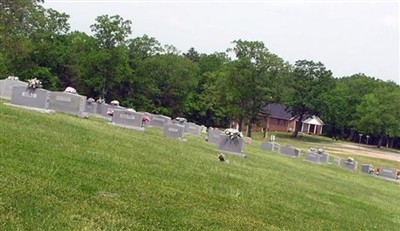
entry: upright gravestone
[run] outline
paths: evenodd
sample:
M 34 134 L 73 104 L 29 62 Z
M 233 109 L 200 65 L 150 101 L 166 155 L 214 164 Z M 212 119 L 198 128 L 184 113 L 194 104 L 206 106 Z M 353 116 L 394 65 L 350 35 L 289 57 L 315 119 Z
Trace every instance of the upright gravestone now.
M 23 87 L 27 88 L 28 84 L 26 82 L 18 81 L 20 80 L 7 79 L 4 79 L 0 80 L 0 98 L 11 100 L 12 96 L 12 92 L 14 87 Z
M 392 179 L 396 180 L 398 178 L 397 171 L 398 170 L 390 168 L 382 167 L 380 168 L 379 169 L 379 173 L 378 171 L 379 176 Z
M 101 104 L 101 116 L 104 117 L 108 118 L 111 116 L 108 113 L 112 112 L 116 110 L 127 110 L 126 108 L 118 105 L 107 104 L 105 103 L 103 104 Z
M 99 107 L 101 107 L 101 104 L 97 103 L 98 102 L 86 101 L 85 108 L 85 112 L 89 113 L 90 114 L 97 114 L 98 108 Z
M 183 140 L 184 131 L 184 127 L 176 124 L 169 123 L 164 125 L 164 133 L 163 131 L 164 136 L 169 137 L 180 140 Z
M 314 163 L 321 163 L 320 158 L 321 158 L 320 154 L 313 152 L 309 152 L 308 154 L 307 152 L 306 159 L 304 160 Z
M 275 142 L 270 142 L 266 141 L 261 144 L 261 149 L 267 151 L 279 152 L 280 150 L 280 146 L 279 144 Z
M 361 172 L 367 174 L 368 174 L 372 173 L 373 169 L 373 165 L 369 164 L 363 164 L 361 168 Z
M 185 123 L 185 132 L 186 134 L 190 134 L 190 135 L 199 137 L 201 134 L 201 128 L 200 126 L 193 123 Z
M 219 144 L 220 138 L 220 137 L 224 135 L 222 131 L 213 129 L 209 129 L 209 131 L 207 133 L 207 141 L 210 143 Z
M 281 149 L 281 154 L 291 157 L 299 157 L 301 152 L 300 149 L 297 149 L 293 147 L 286 145 L 288 146 L 286 146 L 282 148 Z
M 353 170 L 357 170 L 357 168 L 358 162 L 356 161 L 345 160 L 343 163 L 343 167 L 347 169 Z
M 83 116 L 84 115 L 84 111 L 86 100 L 86 96 L 82 96 L 77 94 L 73 94 L 64 92 L 50 92 L 49 101 L 49 109 L 52 109 L 56 111 L 56 112 L 60 112 L 79 116 Z
M 12 91 L 11 104 L 17 105 L 34 108 L 47 109 L 49 108 L 49 103 L 50 91 L 46 90 L 40 88 L 32 89 L 22 86 L 15 86 Z
M 231 139 L 229 136 L 225 135 L 221 135 L 220 138 L 220 140 L 218 148 L 219 151 L 224 152 L 231 154 L 237 155 L 242 157 L 246 157 L 245 156 L 243 153 L 243 139 L 241 138 L 237 138 Z
M 126 110 L 117 110 L 119 109 L 115 110 L 112 119 L 112 123 L 118 126 L 120 126 L 124 127 L 141 131 L 145 131 L 143 130 L 146 128 L 142 127 L 143 114 Z
M 170 124 L 171 122 L 171 118 L 166 116 L 160 115 L 153 115 L 151 120 L 150 125 L 154 127 L 165 128 L 163 127 L 167 124 Z
M 319 160 L 321 163 L 325 163 L 325 164 L 329 163 L 329 154 L 325 152 L 318 153 L 320 156 Z
M 341 162 L 341 159 L 339 158 L 334 158 L 333 162 L 331 163 L 335 166 L 340 166 Z

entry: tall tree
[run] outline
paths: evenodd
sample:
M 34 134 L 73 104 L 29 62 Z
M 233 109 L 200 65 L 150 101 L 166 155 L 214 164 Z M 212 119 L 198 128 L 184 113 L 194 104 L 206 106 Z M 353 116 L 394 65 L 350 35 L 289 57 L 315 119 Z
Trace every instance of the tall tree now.
M 262 111 L 263 106 L 271 102 L 278 100 L 278 85 L 281 78 L 288 69 L 288 64 L 276 55 L 271 53 L 262 42 L 256 41 L 246 41 L 238 40 L 233 42 L 235 46 L 229 50 L 235 54 L 236 58 L 230 65 L 226 81 L 227 90 L 226 95 L 226 100 L 231 106 L 230 114 L 239 120 L 239 129 L 244 121 L 248 122 L 249 127 L 247 135 L 251 138 L 252 126 L 257 120 L 258 116 Z
M 93 76 L 97 80 L 90 82 L 97 84 L 92 86 L 97 92 L 99 87 L 101 88 L 99 93 L 101 97 L 109 100 L 113 96 L 110 92 L 114 86 L 121 83 L 124 78 L 132 75 L 132 71 L 129 66 L 128 51 L 126 47 L 127 38 L 131 33 L 131 20 L 125 20 L 118 15 L 111 16 L 105 15 L 96 17 L 96 23 L 90 26 L 94 34 L 94 38 L 98 41 L 99 51 L 96 53 L 92 54 L 91 58 L 93 62 L 92 67 Z
M 395 86 L 386 84 L 375 89 L 373 92 L 364 96 L 360 105 L 357 106 L 357 111 L 359 115 L 359 120 L 357 120 L 356 125 L 358 130 L 365 133 L 371 134 L 379 139 L 377 146 L 380 147 L 384 138 L 394 138 L 400 136 L 400 90 L 399 86 Z
M 330 70 L 327 70 L 321 62 L 317 62 L 305 60 L 300 60 L 296 62 L 289 81 L 290 90 L 288 92 L 286 99 L 286 105 L 291 113 L 297 117 L 296 127 L 292 136 L 297 137 L 299 131 L 300 131 L 304 115 L 307 114 L 319 114 L 321 111 L 324 93 L 333 88 L 335 83 Z
M 146 110 L 171 116 L 183 116 L 183 106 L 189 94 L 197 85 L 195 74 L 197 71 L 197 66 L 192 62 L 184 57 L 170 54 L 171 55 L 160 55 L 147 58 L 138 69 L 137 76 L 140 76 L 139 80 L 137 91 L 141 98 L 135 102 L 134 101 L 136 107 L 141 110 Z

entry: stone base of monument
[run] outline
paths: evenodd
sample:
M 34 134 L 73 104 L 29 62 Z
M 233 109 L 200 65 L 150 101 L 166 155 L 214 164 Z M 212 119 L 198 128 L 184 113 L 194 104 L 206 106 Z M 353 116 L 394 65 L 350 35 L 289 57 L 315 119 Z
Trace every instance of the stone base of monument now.
M 4 105 L 10 106 L 18 108 L 26 109 L 27 110 L 36 111 L 38 112 L 51 114 L 55 113 L 55 111 L 50 109 L 46 109 L 31 107 L 19 105 L 17 105 L 9 103 L 4 103 Z

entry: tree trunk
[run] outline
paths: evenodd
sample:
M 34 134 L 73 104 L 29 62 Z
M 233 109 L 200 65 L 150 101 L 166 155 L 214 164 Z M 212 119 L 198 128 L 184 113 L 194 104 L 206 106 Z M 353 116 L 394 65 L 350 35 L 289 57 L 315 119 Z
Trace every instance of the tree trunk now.
M 253 126 L 251 119 L 249 122 L 247 134 L 247 137 L 251 137 L 252 135 L 252 126 L 253 128 L 252 124 Z
M 267 137 L 268 122 L 268 116 L 265 120 L 264 118 L 264 127 L 263 138 L 266 139 Z
M 297 122 L 296 125 L 295 130 L 292 135 L 293 138 L 297 138 L 298 134 L 298 133 L 301 129 L 302 125 L 302 120 L 304 113 L 302 113 L 299 117 Z
M 347 139 L 347 141 L 353 141 L 355 133 L 355 131 L 352 127 L 350 130 L 350 133 Z
M 238 127 L 238 131 L 241 132 L 242 130 L 243 121 L 243 117 L 240 117 L 238 124 L 239 126 Z
M 394 139 L 393 137 L 390 141 L 389 147 L 392 148 L 393 148 L 394 144 L 395 137 Z
M 381 146 L 383 141 L 383 137 L 382 136 L 380 137 L 379 138 L 377 146 L 379 149 Z

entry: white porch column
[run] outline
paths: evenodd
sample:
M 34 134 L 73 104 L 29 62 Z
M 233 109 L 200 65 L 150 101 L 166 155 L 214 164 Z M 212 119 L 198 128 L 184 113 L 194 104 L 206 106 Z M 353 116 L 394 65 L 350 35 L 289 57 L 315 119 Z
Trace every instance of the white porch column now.
M 314 132 L 312 133 L 316 134 L 316 131 L 317 125 L 314 125 Z

